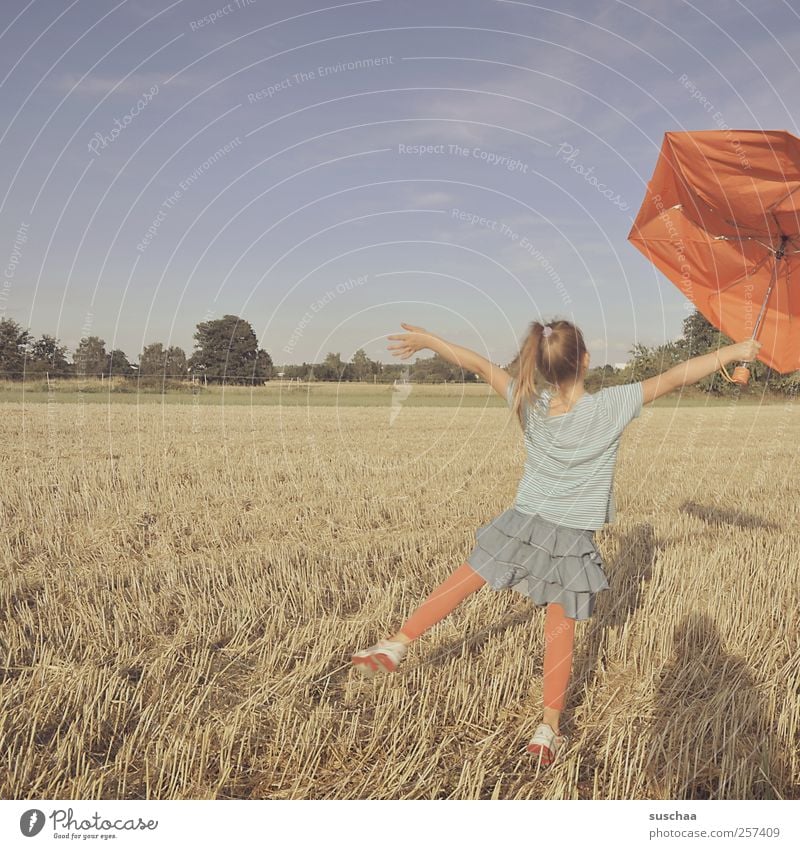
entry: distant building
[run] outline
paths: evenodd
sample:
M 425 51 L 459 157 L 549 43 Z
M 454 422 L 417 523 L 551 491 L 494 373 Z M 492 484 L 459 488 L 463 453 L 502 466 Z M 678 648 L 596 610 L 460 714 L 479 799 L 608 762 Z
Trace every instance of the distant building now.
M 620 363 L 619 362 L 617 363 L 613 363 L 614 368 L 619 369 L 624 369 L 627 367 L 628 363 L 624 362 Z

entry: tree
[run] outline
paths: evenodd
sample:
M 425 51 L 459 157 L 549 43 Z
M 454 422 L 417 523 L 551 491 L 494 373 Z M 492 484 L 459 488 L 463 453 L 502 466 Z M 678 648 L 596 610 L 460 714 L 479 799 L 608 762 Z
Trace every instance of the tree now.
M 688 357 L 695 357 L 707 352 L 732 343 L 732 340 L 717 330 L 699 311 L 695 310 L 692 314 L 685 318 L 682 325 L 683 335 L 682 341 L 686 348 Z
M 631 358 L 625 370 L 635 381 L 641 381 L 657 375 L 686 359 L 684 347 L 680 342 L 669 342 L 662 345 L 650 348 L 637 342 L 630 351 Z
M 4 318 L 0 320 L 0 378 L 10 380 L 23 379 L 26 357 L 31 339 L 30 333 L 13 320 Z
M 305 381 L 309 379 L 309 374 L 312 369 L 312 365 L 304 361 L 301 365 L 290 364 L 281 366 L 278 370 L 283 372 L 285 379 L 296 379 Z
M 350 365 L 342 361 L 340 353 L 329 352 L 322 363 L 313 366 L 313 378 L 318 380 L 339 381 L 351 380 L 352 368 Z
M 171 346 L 167 349 L 166 356 L 166 370 L 167 374 L 176 379 L 185 379 L 188 375 L 188 365 L 186 356 L 184 350 L 177 346 Z
M 105 370 L 105 374 L 123 377 L 128 377 L 134 374 L 135 370 L 129 361 L 123 350 L 115 349 L 110 352 L 107 356 L 107 362 Z
M 246 321 L 234 315 L 226 315 L 219 319 L 199 323 L 194 335 L 195 349 L 189 361 L 193 369 L 198 368 L 203 369 L 207 379 L 212 382 L 249 383 L 263 381 L 269 378 L 271 361 L 267 352 L 259 349 L 256 335 L 251 325 Z
M 182 348 L 175 346 L 171 346 L 165 349 L 162 343 L 152 343 L 144 348 L 140 356 L 139 373 L 141 377 L 155 377 L 181 379 L 187 378 L 188 373 L 188 367 L 186 355 Z
M 108 357 L 104 340 L 96 336 L 90 336 L 81 339 L 73 357 L 75 372 L 78 377 L 99 377 L 103 375 L 107 368 Z
M 257 368 L 256 370 L 259 375 L 262 375 L 264 380 L 268 380 L 272 378 L 273 370 L 273 363 L 269 354 L 264 349 L 259 349 L 257 360 Z
M 149 377 L 164 376 L 166 368 L 166 352 L 162 343 L 158 342 L 149 344 L 144 347 L 140 355 L 139 362 L 139 373 L 140 377 Z
M 413 381 L 430 383 L 449 382 L 476 382 L 476 377 L 474 373 L 462 370 L 459 366 L 453 364 L 437 354 L 429 358 L 417 359 L 412 368 Z
M 50 335 L 44 334 L 30 346 L 30 357 L 26 365 L 26 376 L 41 376 L 47 374 L 51 376 L 65 376 L 69 374 L 70 366 L 66 356 L 66 347 L 58 344 L 58 340 Z
M 370 360 L 363 349 L 358 349 L 354 354 L 352 360 L 351 365 L 352 379 L 362 381 L 369 379 L 379 371 L 377 362 Z

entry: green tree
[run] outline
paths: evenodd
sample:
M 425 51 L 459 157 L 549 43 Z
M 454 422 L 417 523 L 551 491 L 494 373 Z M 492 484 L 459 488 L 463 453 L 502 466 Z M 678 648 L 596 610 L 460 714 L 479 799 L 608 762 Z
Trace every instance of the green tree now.
M 166 352 L 166 370 L 167 374 L 176 379 L 185 379 L 188 375 L 188 364 L 186 355 L 183 349 L 177 346 L 170 346 Z
M 107 369 L 108 356 L 105 347 L 104 340 L 96 336 L 82 338 L 73 356 L 73 361 L 75 368 L 75 372 L 78 377 L 99 377 L 104 374 Z
M 107 356 L 107 361 L 105 373 L 110 376 L 130 377 L 134 374 L 135 370 L 129 361 L 125 352 L 119 349 L 114 349 Z
M 46 374 L 63 377 L 70 373 L 70 365 L 66 357 L 66 347 L 59 345 L 58 340 L 50 335 L 44 334 L 30 346 L 30 355 L 26 367 L 26 376 L 42 376 Z
M 146 345 L 141 352 L 139 360 L 139 377 L 164 377 L 166 369 L 166 352 L 162 343 L 158 342 Z
M 264 349 L 259 349 L 257 359 L 257 364 L 256 373 L 265 380 L 268 380 L 272 378 L 274 368 L 272 360 L 269 354 Z
M 139 377 L 153 378 L 152 377 L 170 378 L 179 380 L 184 379 L 188 376 L 188 365 L 186 355 L 182 348 L 175 346 L 165 347 L 161 342 L 148 344 L 141 352 L 139 366 Z
M 18 323 L 11 319 L 3 318 L 0 322 L 0 378 L 14 380 L 22 379 L 24 375 L 25 363 L 32 337 L 28 330 L 24 330 Z
M 596 392 L 603 388 L 619 384 L 621 379 L 622 371 L 610 364 L 606 364 L 600 367 L 590 368 L 586 374 L 584 381 L 587 391 L 592 392 Z
M 354 354 L 351 363 L 351 369 L 353 380 L 363 381 L 372 379 L 373 375 L 377 374 L 379 370 L 379 364 L 368 357 L 363 349 L 358 349 Z
M 686 359 L 684 345 L 679 342 L 669 342 L 662 345 L 650 348 L 637 342 L 630 351 L 631 358 L 625 370 L 626 376 L 635 381 L 641 381 L 659 374 Z
M 682 341 L 685 346 L 689 358 L 695 357 L 707 352 L 732 343 L 730 339 L 715 328 L 699 311 L 695 311 L 684 319 L 682 326 L 683 333 Z
M 313 378 L 317 380 L 336 381 L 350 380 L 352 375 L 352 367 L 341 359 L 340 353 L 329 352 L 322 363 L 313 365 Z
M 436 383 L 445 382 L 476 382 L 477 378 L 474 373 L 465 371 L 436 354 L 431 357 L 416 360 L 412 368 L 412 377 L 415 382 Z
M 296 365 L 290 364 L 282 366 L 278 370 L 284 372 L 284 379 L 299 379 L 304 381 L 308 379 L 313 365 L 306 362 L 304 362 L 300 365 Z
M 246 321 L 234 315 L 228 314 L 219 319 L 199 323 L 194 335 L 195 349 L 189 361 L 192 368 L 203 370 L 208 380 L 214 382 L 252 383 L 268 379 L 271 365 L 271 361 L 267 353 L 259 348 L 257 338 L 251 325 Z

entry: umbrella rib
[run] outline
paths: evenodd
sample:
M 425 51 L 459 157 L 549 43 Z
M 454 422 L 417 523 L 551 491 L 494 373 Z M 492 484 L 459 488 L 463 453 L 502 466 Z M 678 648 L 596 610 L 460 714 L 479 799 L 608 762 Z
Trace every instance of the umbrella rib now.
M 738 237 L 724 236 L 715 236 L 714 239 L 719 240 L 735 241 L 751 240 L 755 241 L 774 254 L 776 249 L 771 245 L 762 241 L 754 236 L 742 236 Z
M 725 287 L 717 291 L 720 293 L 724 292 L 736 285 L 747 280 L 751 276 L 755 273 L 770 259 L 769 255 L 763 258 L 755 265 L 750 274 L 746 273 L 733 281 Z
M 782 197 L 776 200 L 767 210 L 773 214 L 775 218 L 774 209 L 781 203 L 782 203 L 794 194 L 800 188 L 800 184 Z

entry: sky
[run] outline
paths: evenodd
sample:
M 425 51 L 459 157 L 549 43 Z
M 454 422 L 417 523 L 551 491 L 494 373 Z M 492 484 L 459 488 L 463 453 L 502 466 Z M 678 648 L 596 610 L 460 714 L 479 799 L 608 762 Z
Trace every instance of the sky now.
M 690 304 L 627 240 L 666 131 L 782 128 L 796 134 L 800 7 L 786 2 L 662 0 L 536 3 L 507 0 L 372 0 L 325 5 L 317 0 L 178 0 L 66 1 L 3 0 L 0 18 L 0 263 L 0 317 L 13 318 L 36 335 L 55 334 L 72 352 L 82 336 L 96 335 L 134 360 L 151 341 L 180 346 L 191 353 L 196 323 L 232 313 L 247 319 L 276 364 L 322 360 L 328 351 L 349 359 L 358 348 L 388 363 L 386 336 L 408 321 L 507 364 L 532 321 L 566 318 L 581 326 L 595 364 L 625 362 L 634 343 L 652 345 L 678 337 Z

